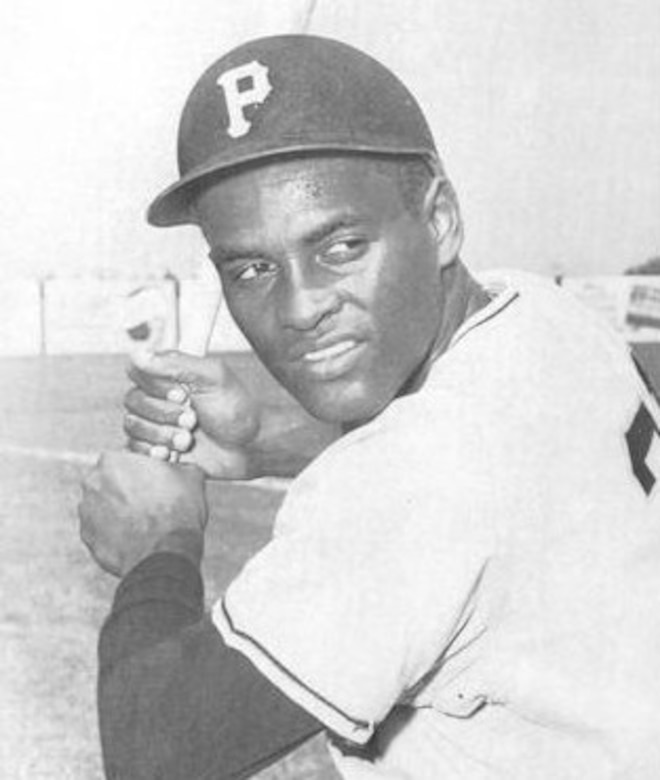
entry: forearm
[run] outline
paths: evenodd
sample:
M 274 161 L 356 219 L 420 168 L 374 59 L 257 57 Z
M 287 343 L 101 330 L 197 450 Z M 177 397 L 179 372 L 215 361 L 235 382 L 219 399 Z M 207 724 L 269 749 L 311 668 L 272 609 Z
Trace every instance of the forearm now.
M 175 635 L 182 630 L 199 622 L 204 617 L 203 584 L 199 570 L 184 556 L 170 552 L 162 552 L 153 555 L 141 562 L 122 580 L 117 589 L 111 612 L 102 629 L 99 640 L 99 671 L 101 676 L 108 675 L 119 661 L 131 657 Z
M 195 780 L 246 777 L 281 756 L 320 729 L 315 720 L 287 700 L 241 656 L 225 646 L 211 621 L 204 615 L 202 581 L 196 566 L 178 555 L 157 554 L 140 563 L 119 586 L 111 614 L 102 631 L 99 646 L 99 678 L 98 695 L 100 731 L 107 777 L 137 780 L 181 780 Z
M 178 771 L 180 760 L 169 756 L 173 741 L 178 742 L 177 735 L 172 733 L 172 726 L 182 737 L 188 729 L 189 714 L 166 688 L 175 677 L 181 640 L 185 631 L 203 624 L 203 586 L 198 570 L 185 558 L 172 554 L 158 554 L 144 560 L 119 584 L 111 613 L 101 632 L 99 643 L 98 703 L 100 732 L 106 776 L 110 778 L 155 778 L 168 761 Z M 170 725 L 160 720 L 168 714 L 171 719 Z

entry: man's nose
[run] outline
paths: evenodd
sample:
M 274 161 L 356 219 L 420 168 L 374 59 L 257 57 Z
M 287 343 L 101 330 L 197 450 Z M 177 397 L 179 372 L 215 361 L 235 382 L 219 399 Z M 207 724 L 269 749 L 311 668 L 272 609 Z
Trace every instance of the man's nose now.
M 338 292 L 330 279 L 319 269 L 304 269 L 298 265 L 294 265 L 282 281 L 282 288 L 279 301 L 280 319 L 282 326 L 298 330 L 313 330 L 320 326 L 326 318 L 337 311 L 340 305 Z

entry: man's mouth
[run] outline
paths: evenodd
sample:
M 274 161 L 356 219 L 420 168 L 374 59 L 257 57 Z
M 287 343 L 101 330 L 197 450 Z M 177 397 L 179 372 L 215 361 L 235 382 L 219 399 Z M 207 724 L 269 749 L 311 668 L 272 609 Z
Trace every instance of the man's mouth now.
M 319 379 L 327 380 L 337 378 L 346 373 L 353 367 L 361 354 L 364 343 L 352 338 L 347 338 L 335 342 L 329 345 L 305 351 L 300 358 L 300 362 L 304 365 L 307 373 Z
M 357 344 L 356 340 L 350 339 L 340 341 L 327 347 L 322 348 L 307 352 L 303 355 L 302 360 L 307 363 L 316 363 L 335 358 L 348 352 L 354 348 Z

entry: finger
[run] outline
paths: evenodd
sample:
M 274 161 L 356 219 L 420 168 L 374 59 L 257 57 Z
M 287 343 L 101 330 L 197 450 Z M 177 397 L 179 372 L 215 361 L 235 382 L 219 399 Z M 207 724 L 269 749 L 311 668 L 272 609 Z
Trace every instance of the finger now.
M 191 431 L 197 426 L 198 421 L 196 412 L 192 406 L 187 405 L 177 420 L 178 427 Z
M 182 387 L 180 383 L 166 376 L 162 376 L 145 371 L 133 361 L 128 366 L 126 372 L 130 380 L 147 395 L 153 398 L 168 399 L 174 402 L 184 403 L 188 396 L 187 388 Z
M 148 452 L 148 456 L 153 459 L 163 462 L 170 462 L 172 458 L 172 453 L 170 449 L 166 447 L 162 446 L 151 446 Z
M 128 438 L 126 441 L 126 447 L 130 452 L 159 460 L 167 460 L 169 457 L 169 448 L 162 445 L 153 445 L 147 442 L 132 438 Z
M 130 439 L 136 439 L 154 445 L 164 446 L 170 449 L 182 452 L 186 451 L 191 447 L 193 439 L 190 430 L 175 426 L 156 424 L 131 414 L 125 414 L 124 419 L 124 431 Z
M 168 447 L 164 445 L 153 445 L 146 442 L 130 438 L 126 441 L 126 446 L 130 452 L 148 457 L 154 460 L 165 462 L 178 462 L 178 458 L 186 456 L 184 453 L 174 452 Z
M 124 405 L 127 411 L 133 415 L 155 423 L 185 428 L 191 430 L 195 427 L 197 420 L 194 410 L 187 404 L 177 403 L 167 399 L 155 398 L 146 394 L 143 390 L 137 387 L 133 387 L 125 394 Z

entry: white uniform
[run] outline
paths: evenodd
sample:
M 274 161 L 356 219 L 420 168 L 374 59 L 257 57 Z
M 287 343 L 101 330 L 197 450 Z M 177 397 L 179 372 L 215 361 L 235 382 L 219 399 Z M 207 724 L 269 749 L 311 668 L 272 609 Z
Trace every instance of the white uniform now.
M 546 282 L 521 278 L 508 281 L 490 304 L 465 323 L 417 393 L 394 401 L 377 419 L 334 443 L 295 481 L 279 513 L 273 541 L 248 564 L 213 612 L 224 641 L 244 654 L 279 687 L 346 741 L 363 744 L 376 734 L 364 755 L 346 751 L 339 740 L 332 751 L 346 778 L 578 780 L 649 780 L 660 776 L 660 508 L 660 417 L 623 344 L 588 311 Z

